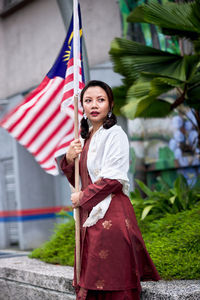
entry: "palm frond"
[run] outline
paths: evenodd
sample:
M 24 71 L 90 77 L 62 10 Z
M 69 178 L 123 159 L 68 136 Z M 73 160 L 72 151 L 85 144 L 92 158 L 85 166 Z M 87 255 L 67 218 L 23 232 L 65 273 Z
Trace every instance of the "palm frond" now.
M 132 119 L 136 118 L 142 111 L 145 111 L 153 100 L 150 97 L 146 96 L 145 97 L 139 98 L 131 98 L 131 101 L 127 101 L 129 102 L 124 106 L 121 108 L 122 114 L 126 116 L 127 118 Z
M 170 53 L 168 52 L 153 48 L 134 41 L 128 40 L 124 38 L 115 38 L 111 43 L 111 48 L 109 52 L 110 55 L 118 55 L 116 56 L 125 55 L 126 53 L 127 56 L 138 55 L 138 51 L 141 53 L 139 54 L 145 56 L 147 55 L 164 56 L 169 57 L 175 57 L 173 58 L 179 57 L 179 55 Z
M 149 82 L 156 78 L 160 78 L 158 79 L 164 83 L 168 83 L 167 84 L 173 87 L 176 87 L 181 85 L 185 82 L 184 81 L 177 79 L 174 78 L 170 76 L 166 76 L 158 74 L 151 72 L 141 72 L 138 80 L 136 81 L 139 82 Z
M 154 78 L 151 82 L 151 88 L 149 94 L 151 96 L 152 96 L 156 97 L 169 91 L 173 89 L 175 87 L 168 83 L 170 82 L 169 80 L 164 81 L 164 78 L 156 77 L 158 78 Z M 173 83 L 175 83 L 174 81 Z
M 163 28 L 175 30 L 177 34 L 179 31 L 193 32 L 199 34 L 200 34 L 200 9 L 198 1 L 194 2 L 182 3 L 176 3 L 168 2 L 160 4 L 156 1 L 151 1 L 150 3 L 142 5 L 134 9 L 132 13 L 129 16 L 127 20 L 130 22 L 140 22 L 153 24 Z
M 141 75 L 137 81 L 130 87 L 127 93 L 127 103 L 121 110 L 123 114 L 127 117 L 131 119 L 138 117 L 149 117 L 166 116 L 170 111 L 171 107 L 171 103 L 170 103 L 164 99 L 164 94 L 171 90 L 175 87 L 182 87 L 183 83 L 179 80 L 176 80 L 172 78 L 164 77 L 160 77 L 156 76 L 150 81 L 142 81 L 142 78 L 149 78 L 151 74 L 146 73 Z M 160 99 L 161 95 L 163 95 L 163 99 Z
M 200 73 L 199 69 L 190 80 L 188 84 L 188 89 L 190 89 L 194 88 L 200 84 Z
M 191 56 L 185 56 L 183 57 L 179 55 L 170 53 L 166 51 L 162 51 L 133 41 L 125 40 L 127 39 L 116 38 L 111 45 L 110 53 L 111 57 L 114 62 L 114 70 L 122 75 L 127 77 L 128 81 L 132 84 L 133 81 L 137 80 L 141 72 L 152 72 L 159 74 L 163 76 L 168 76 L 178 80 L 184 81 L 188 80 L 188 76 L 190 76 L 191 71 L 195 70 L 196 65 L 198 64 L 199 58 L 197 55 Z
M 171 36 L 184 37 L 192 42 L 189 47 L 190 55 L 180 55 L 160 50 L 129 40 L 118 38 L 114 39 L 111 45 L 110 55 L 114 63 L 114 70 L 124 76 L 124 80 L 129 88 L 126 97 L 127 101 L 126 105 L 121 108 L 122 113 L 127 117 L 131 119 L 138 117 L 162 117 L 167 115 L 175 108 L 183 102 L 196 110 L 200 110 L 200 23 L 200 0 L 195 0 L 191 2 L 180 3 L 174 3 L 166 1 L 160 5 L 157 0 L 152 0 L 147 4 L 137 7 L 129 16 L 127 21 L 132 22 L 153 24 L 160 27 L 163 33 Z M 169 102 L 166 97 L 166 93 L 173 90 L 178 87 L 180 94 L 173 104 Z
M 147 110 L 143 111 L 140 115 L 140 117 L 147 118 L 157 118 L 166 117 L 171 111 L 171 104 L 169 102 L 162 99 L 156 99 L 156 101 L 152 102 L 149 106 Z
M 139 117 L 147 118 L 152 117 L 152 118 L 163 117 L 167 116 L 170 112 L 171 108 L 171 104 L 168 102 L 162 99 L 157 99 L 154 97 L 143 97 L 145 98 L 136 99 L 133 101 L 128 102 L 125 106 L 123 106 L 121 110 L 123 114 L 123 115 L 130 119 L 133 119 Z
M 162 76 L 158 76 L 153 78 L 159 80 L 160 83 L 165 84 L 171 87 L 171 88 L 180 87 L 184 84 L 184 82 L 180 80 L 164 76 L 160 77 Z
M 136 84 L 132 85 L 130 89 L 128 90 L 127 99 L 130 100 L 132 98 L 140 98 L 145 96 L 148 95 L 151 87 L 151 83 L 149 82 L 142 82 L 139 80 Z
M 157 77 L 155 78 L 149 82 L 142 82 L 140 77 L 137 82 L 131 86 L 127 93 L 127 100 L 131 102 L 132 98 L 140 98 L 144 97 L 148 95 L 152 97 L 155 97 L 167 92 L 173 88 L 173 86 L 163 81 L 163 78 Z
M 120 110 L 123 105 L 124 105 L 126 100 L 127 90 L 128 90 L 126 86 L 122 85 L 123 86 L 114 87 L 112 88 L 114 99 L 114 106 L 113 111 L 115 115 L 119 116 L 121 114 Z

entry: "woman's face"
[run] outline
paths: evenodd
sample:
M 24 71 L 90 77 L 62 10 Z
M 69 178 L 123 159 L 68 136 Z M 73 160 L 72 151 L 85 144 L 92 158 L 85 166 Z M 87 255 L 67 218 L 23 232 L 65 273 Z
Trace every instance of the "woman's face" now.
M 90 121 L 93 126 L 97 125 L 101 126 L 106 118 L 108 113 L 110 110 L 109 102 L 107 94 L 101 87 L 97 86 L 93 87 L 89 87 L 85 92 L 83 96 L 83 106 L 84 112 Z

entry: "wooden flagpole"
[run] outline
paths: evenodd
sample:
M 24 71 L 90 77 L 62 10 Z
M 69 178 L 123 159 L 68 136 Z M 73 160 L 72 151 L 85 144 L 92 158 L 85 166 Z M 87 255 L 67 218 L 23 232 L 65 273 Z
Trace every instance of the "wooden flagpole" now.
M 75 139 L 79 139 L 79 125 L 78 127 L 79 122 L 78 117 L 78 102 L 79 82 L 79 68 L 78 59 L 80 55 L 80 39 L 79 28 L 78 7 L 78 2 L 77 0 L 73 0 L 73 49 L 74 71 L 74 133 Z M 79 208 L 75 208 L 74 212 L 75 214 L 75 219 L 76 223 L 75 228 L 76 252 L 76 272 L 77 284 L 79 283 L 80 277 L 80 215 Z M 79 158 L 78 156 L 75 160 L 75 192 L 79 192 Z
M 74 209 L 76 225 L 75 227 L 75 231 L 76 249 L 76 270 L 77 284 L 79 283 L 80 277 L 80 214 L 79 209 L 78 207 Z M 74 97 L 74 124 L 75 126 L 74 131 L 75 135 L 75 139 L 78 139 L 78 115 L 78 97 L 76 94 Z M 75 192 L 79 192 L 79 158 L 78 156 L 75 160 Z

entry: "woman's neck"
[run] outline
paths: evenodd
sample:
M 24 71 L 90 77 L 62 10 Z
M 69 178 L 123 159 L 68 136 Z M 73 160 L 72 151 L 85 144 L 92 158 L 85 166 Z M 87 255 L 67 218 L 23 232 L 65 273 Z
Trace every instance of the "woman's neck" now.
M 94 134 L 97 130 L 98 132 L 98 129 L 104 124 L 101 123 L 99 124 L 92 124 L 92 134 Z

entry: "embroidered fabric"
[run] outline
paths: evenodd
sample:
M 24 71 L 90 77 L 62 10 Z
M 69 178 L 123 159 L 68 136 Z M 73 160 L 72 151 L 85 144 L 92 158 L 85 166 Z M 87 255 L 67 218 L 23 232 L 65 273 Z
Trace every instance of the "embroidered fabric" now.
M 129 180 L 127 174 L 129 167 L 129 144 L 128 139 L 125 133 L 120 126 L 115 125 L 109 129 L 104 129 L 102 125 L 98 130 L 92 137 L 90 142 L 87 159 L 87 166 L 90 177 L 93 183 L 102 178 L 113 179 L 118 180 L 123 186 L 123 190 L 124 194 L 128 195 L 129 189 Z M 89 216 L 83 225 L 85 227 L 89 227 L 97 223 L 98 220 L 104 217 L 109 207 L 111 200 L 111 194 L 93 208 Z

